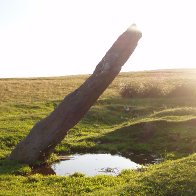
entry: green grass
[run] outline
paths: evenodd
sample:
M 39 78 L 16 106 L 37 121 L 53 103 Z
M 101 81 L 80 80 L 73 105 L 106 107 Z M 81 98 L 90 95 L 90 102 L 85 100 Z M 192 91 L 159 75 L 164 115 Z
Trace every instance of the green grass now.
M 169 161 L 148 167 L 150 168 L 141 172 L 133 171 L 126 171 L 117 177 L 104 176 L 88 177 L 81 175 L 77 175 L 71 177 L 67 177 L 32 175 L 29 166 L 7 161 L 5 159 L 18 142 L 27 135 L 29 131 L 35 123 L 49 114 L 67 94 L 79 86 L 89 76 L 75 76 L 51 78 L 7 79 L 0 79 L 0 160 L 0 180 L 1 186 L 0 195 L 39 195 L 43 194 L 58 195 L 80 195 L 89 193 L 100 195 L 119 195 L 196 195 L 196 191 L 194 187 L 196 170 L 195 166 L 196 160 L 196 114 L 196 102 L 194 96 L 183 96 L 180 94 L 177 96 L 141 97 L 125 98 L 121 97 L 121 90 L 123 85 L 145 82 L 148 83 L 162 83 L 163 88 L 170 84 L 177 87 L 183 83 L 196 84 L 196 70 L 167 70 L 161 71 L 126 73 L 121 73 L 109 87 L 80 122 L 73 128 L 70 131 L 63 141 L 55 148 L 55 153 L 69 154 L 73 153 L 98 152 L 120 153 L 137 161 L 137 157 L 132 156 L 132 153 L 143 153 L 147 155 L 155 155 Z
M 118 177 L 99 175 L 101 176 L 89 177 L 81 175 L 75 175 L 68 177 L 63 177 L 51 175 L 50 176 L 34 175 L 28 174 L 29 170 L 28 166 L 8 166 L 3 166 L 5 171 L 7 167 L 14 168 L 8 172 L 3 172 L 0 170 L 1 174 L 0 177 L 1 195 L 135 195 L 150 195 L 154 196 L 161 195 L 182 195 L 191 196 L 195 195 L 196 191 L 195 182 L 196 184 L 196 154 L 174 161 L 167 161 L 163 163 L 151 166 L 147 168 L 140 169 L 140 171 L 125 170 Z

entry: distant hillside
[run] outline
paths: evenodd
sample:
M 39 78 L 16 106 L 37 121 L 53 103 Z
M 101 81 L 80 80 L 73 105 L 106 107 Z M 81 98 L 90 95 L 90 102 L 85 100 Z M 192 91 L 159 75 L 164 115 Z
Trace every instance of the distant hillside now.
M 22 102 L 32 102 L 36 101 L 57 100 L 61 100 L 67 94 L 74 90 L 86 80 L 90 75 L 79 75 L 77 76 L 70 76 L 52 77 L 34 78 L 0 79 L 0 103 L 11 102 L 9 101 Z M 128 72 L 120 73 L 118 77 L 112 83 L 102 96 L 102 97 L 113 96 L 119 96 L 119 91 L 122 85 L 136 82 L 138 83 L 151 80 L 154 83 L 161 81 L 171 83 L 196 82 L 196 69 L 175 69 L 173 70 L 160 70 L 137 72 Z

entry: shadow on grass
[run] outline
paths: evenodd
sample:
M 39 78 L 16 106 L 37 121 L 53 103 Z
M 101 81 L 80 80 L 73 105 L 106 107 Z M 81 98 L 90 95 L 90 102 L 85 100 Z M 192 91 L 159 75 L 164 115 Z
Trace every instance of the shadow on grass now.
M 172 153 L 173 158 L 175 158 L 190 154 L 196 152 L 196 119 L 192 119 L 185 121 L 174 121 L 158 120 L 146 122 L 141 122 L 120 128 L 106 134 L 98 138 L 96 138 L 95 142 L 96 144 L 94 148 L 100 151 L 109 152 L 114 154 L 119 153 L 125 156 L 130 158 L 134 161 L 140 163 L 147 163 L 156 162 L 156 158 L 160 157 L 165 158 L 164 156 L 167 156 Z
M 25 164 L 21 164 L 16 161 L 2 160 L 0 160 L 0 175 L 7 174 L 14 175 L 12 174 L 19 175 L 26 175 L 30 173 L 31 172 L 31 168 L 27 165 Z

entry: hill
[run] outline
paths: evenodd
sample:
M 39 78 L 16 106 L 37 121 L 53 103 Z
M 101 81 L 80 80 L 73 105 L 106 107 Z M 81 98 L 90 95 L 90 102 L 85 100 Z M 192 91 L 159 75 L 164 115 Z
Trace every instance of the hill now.
M 2 159 L 0 163 L 0 172 L 2 181 L 0 194 L 7 195 L 15 193 L 28 192 L 30 185 L 32 193 L 36 190 L 37 195 L 41 194 L 40 190 L 44 189 L 46 194 L 54 194 L 50 184 L 57 183 L 59 187 L 54 189 L 61 194 L 85 194 L 92 191 L 92 194 L 98 194 L 97 190 L 103 189 L 103 195 L 108 194 L 111 190 L 107 188 L 115 185 L 114 195 L 128 195 L 131 193 L 134 195 L 144 195 L 148 194 L 155 195 L 167 195 L 170 193 L 178 193 L 175 195 L 195 195 L 196 191 L 193 184 L 196 182 L 196 161 L 194 153 L 196 152 L 196 70 L 159 70 L 155 71 L 125 73 L 121 73 L 113 82 L 81 121 L 72 129 L 64 140 L 55 150 L 55 154 L 64 154 L 94 152 L 106 152 L 123 155 L 137 161 L 138 157 L 132 154 L 137 155 L 146 154 L 143 163 L 145 164 L 146 157 L 156 156 L 164 160 L 161 164 L 153 165 L 147 170 L 130 172 L 129 170 L 116 177 L 109 177 L 103 176 L 90 178 L 81 176 L 77 177 L 64 177 L 33 175 L 29 166 L 10 163 L 4 160 L 14 147 L 28 132 L 35 123 L 50 113 L 66 95 L 75 89 L 87 79 L 88 75 L 46 78 L 10 79 L 0 79 L 0 158 Z M 183 178 L 178 178 L 180 174 Z M 80 186 L 75 184 L 79 182 Z

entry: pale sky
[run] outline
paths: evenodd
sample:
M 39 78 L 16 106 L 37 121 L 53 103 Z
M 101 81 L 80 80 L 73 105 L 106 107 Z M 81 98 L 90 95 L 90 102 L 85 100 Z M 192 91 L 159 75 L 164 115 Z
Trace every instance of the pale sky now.
M 151 70 L 157 69 L 180 68 L 196 68 L 196 0 L 0 0 L 0 77 L 21 77 L 44 76 L 58 76 L 78 74 L 92 73 L 95 67 L 119 35 L 125 31 L 132 23 L 136 23 L 143 35 L 134 53 L 124 66 L 122 71 Z

